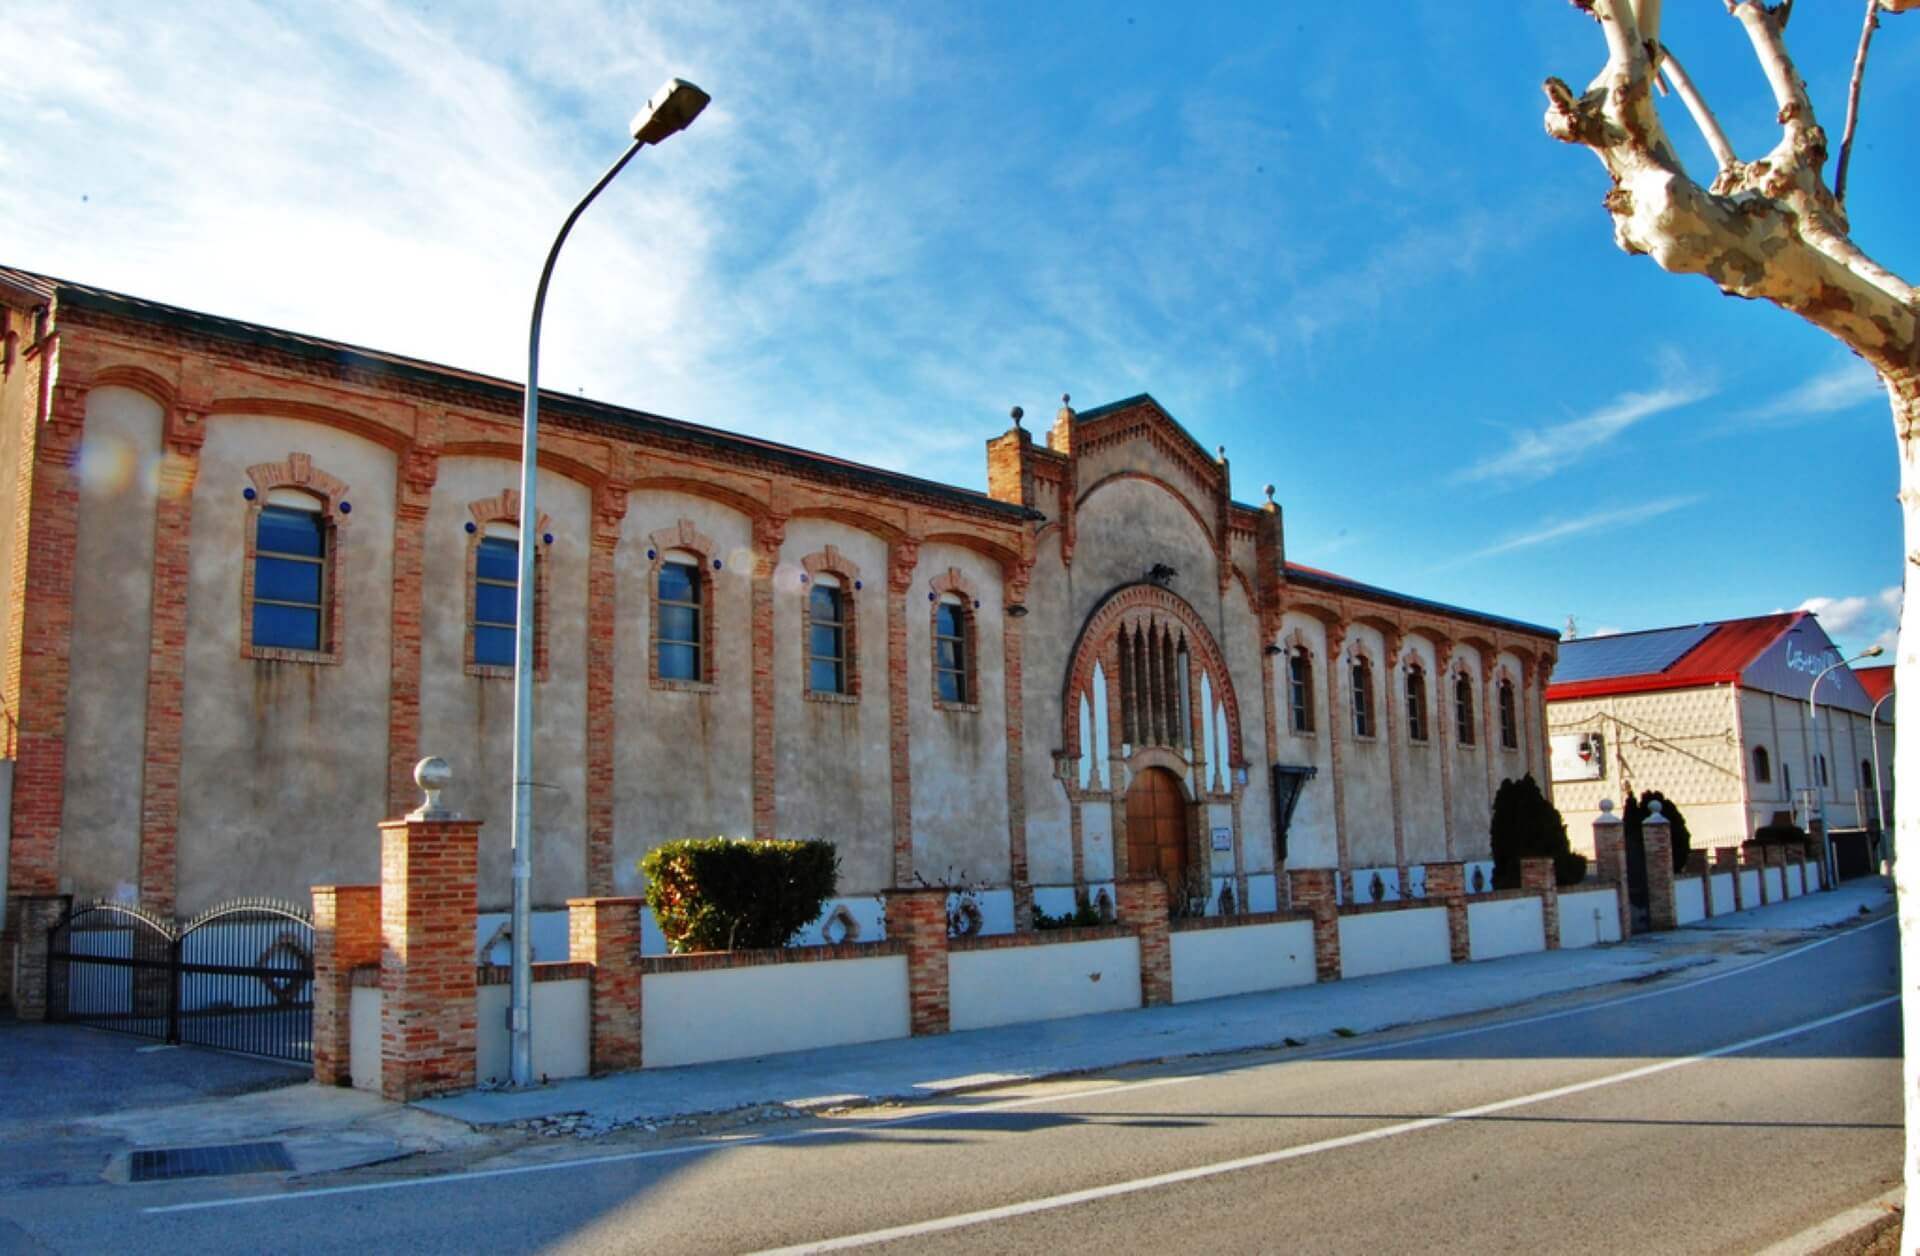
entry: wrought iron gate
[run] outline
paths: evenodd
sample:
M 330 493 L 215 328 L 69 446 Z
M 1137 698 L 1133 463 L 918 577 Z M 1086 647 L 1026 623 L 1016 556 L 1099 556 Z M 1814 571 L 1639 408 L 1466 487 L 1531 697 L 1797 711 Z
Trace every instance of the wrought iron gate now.
M 79 906 L 53 927 L 48 938 L 48 1013 L 50 1018 L 149 1037 L 310 1063 L 313 971 L 311 922 L 307 915 L 289 904 L 246 898 L 213 909 L 178 927 L 138 908 L 113 902 Z

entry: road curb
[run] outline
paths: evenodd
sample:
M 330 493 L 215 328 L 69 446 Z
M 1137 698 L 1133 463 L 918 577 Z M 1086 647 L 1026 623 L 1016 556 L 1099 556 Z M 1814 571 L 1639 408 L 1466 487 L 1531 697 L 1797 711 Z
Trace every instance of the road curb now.
M 1858 1256 L 1871 1250 L 1875 1242 L 1890 1232 L 1898 1237 L 1903 1217 L 1904 1188 L 1897 1188 L 1762 1250 L 1756 1256 Z

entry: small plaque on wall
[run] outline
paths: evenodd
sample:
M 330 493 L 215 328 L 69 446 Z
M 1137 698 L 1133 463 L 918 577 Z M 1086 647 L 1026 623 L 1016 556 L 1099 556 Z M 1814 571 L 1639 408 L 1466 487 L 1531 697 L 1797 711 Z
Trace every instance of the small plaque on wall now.
M 1231 851 L 1231 829 L 1224 827 L 1216 827 L 1211 830 L 1212 842 L 1212 851 Z

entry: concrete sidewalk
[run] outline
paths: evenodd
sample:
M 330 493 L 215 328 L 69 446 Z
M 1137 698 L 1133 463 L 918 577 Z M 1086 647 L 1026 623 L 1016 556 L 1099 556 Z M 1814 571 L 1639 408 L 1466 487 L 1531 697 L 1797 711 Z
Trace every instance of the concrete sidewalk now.
M 1466 1016 L 1686 969 L 1695 977 L 1746 966 L 1816 930 L 1847 925 L 1892 909 L 1891 886 L 1876 877 L 1849 882 L 1835 890 L 1712 920 L 1711 927 L 1640 936 L 1624 944 L 1438 967 L 1217 1000 L 956 1033 L 567 1081 L 521 1091 L 479 1091 L 421 1102 L 415 1107 L 479 1127 L 560 1120 L 582 1136 L 628 1126 L 760 1106 L 807 1109 L 866 1101 L 920 1099 L 991 1085 L 1166 1059 L 1326 1041 L 1416 1023 Z

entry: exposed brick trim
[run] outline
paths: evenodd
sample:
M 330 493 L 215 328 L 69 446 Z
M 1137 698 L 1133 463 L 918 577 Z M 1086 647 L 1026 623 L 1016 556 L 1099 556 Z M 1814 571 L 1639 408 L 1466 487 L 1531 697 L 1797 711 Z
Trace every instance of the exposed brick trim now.
M 638 964 L 640 956 L 642 899 L 636 897 L 568 899 L 571 960 L 591 973 L 591 1011 L 590 1058 L 593 1073 L 642 1067 L 643 984 Z
M 618 733 L 618 713 L 615 699 L 619 618 L 615 556 L 621 537 L 627 502 L 626 490 L 620 485 L 604 485 L 594 493 L 593 534 L 588 555 L 586 754 L 586 868 L 588 893 L 595 895 L 609 895 L 616 885 L 613 864 L 614 828 L 615 747 Z
M 475 1017 L 477 971 L 473 959 L 473 921 L 477 908 L 478 822 L 397 820 L 382 824 L 381 945 L 382 994 L 381 1065 L 383 1096 L 397 1103 L 473 1086 L 476 1072 Z
M 420 716 L 425 530 L 432 490 L 437 478 L 439 452 L 436 444 L 424 441 L 409 448 L 401 457 L 395 507 L 391 569 L 392 614 L 389 695 L 387 816 L 400 817 L 412 807 L 418 794 L 412 772 L 420 756 Z
M 1313 916 L 1308 913 L 1281 911 L 1246 913 L 1230 916 L 1186 917 L 1170 921 L 1170 930 L 1174 933 L 1197 932 L 1290 923 L 1311 923 Z
M 944 1034 L 950 1030 L 950 968 L 946 893 L 940 890 L 904 889 L 889 892 L 886 897 L 888 931 L 907 947 L 911 1033 L 915 1036 Z
M 1004 693 L 1003 710 L 1004 732 L 1007 755 L 1007 808 L 1009 832 L 1009 858 L 1016 930 L 1024 932 L 1032 928 L 1033 900 L 1029 861 L 1025 799 L 1024 743 L 1024 619 L 1005 613 L 1005 606 L 1024 604 L 1027 588 L 1024 568 L 1003 586 L 1002 636 Z M 1077 826 L 1078 801 L 1069 801 L 1070 810 L 1075 813 Z M 1075 867 L 1075 884 L 1079 885 L 1079 869 Z
M 928 602 L 930 682 L 932 703 L 936 709 L 975 713 L 980 711 L 977 617 L 979 597 L 972 585 L 957 568 L 949 567 L 946 572 L 929 582 Z M 949 599 L 960 608 L 963 659 L 961 700 L 956 702 L 942 699 L 939 688 L 938 616 L 941 604 L 947 604 Z
M 800 660 L 802 693 L 807 700 L 835 702 L 858 702 L 862 687 L 862 670 L 859 659 L 859 603 L 863 585 L 858 567 L 831 543 L 824 548 L 801 559 L 802 575 L 799 619 L 801 642 Z M 815 691 L 811 683 L 811 591 L 814 578 L 827 572 L 838 578 L 842 596 L 844 666 L 846 677 L 846 690 L 840 693 Z
M 360 983 L 378 987 L 381 944 L 380 885 L 357 886 L 316 886 L 312 888 L 313 988 L 312 1033 L 313 1077 L 318 1084 L 343 1086 L 351 1083 L 350 1044 L 351 987 Z M 364 971 L 372 980 L 359 980 Z
M 1135 937 L 1137 928 L 1131 924 L 1117 923 L 1043 930 L 1029 930 L 1011 933 L 949 939 L 949 951 L 956 953 L 1001 950 Z
M 533 982 L 579 980 L 592 980 L 595 965 L 590 962 L 570 960 L 534 963 L 531 967 Z M 512 969 L 510 965 L 479 964 L 475 966 L 475 986 L 507 986 L 511 984 Z
M 754 837 L 764 840 L 774 837 L 776 829 L 775 786 L 775 721 L 773 581 L 785 535 L 785 516 L 759 516 L 754 521 L 754 563 L 751 600 L 752 668 L 752 805 Z
M 895 540 L 889 548 L 887 582 L 888 718 L 891 813 L 890 817 L 894 886 L 905 887 L 913 881 L 911 740 L 907 608 L 907 597 L 918 562 L 919 542 L 909 537 Z

